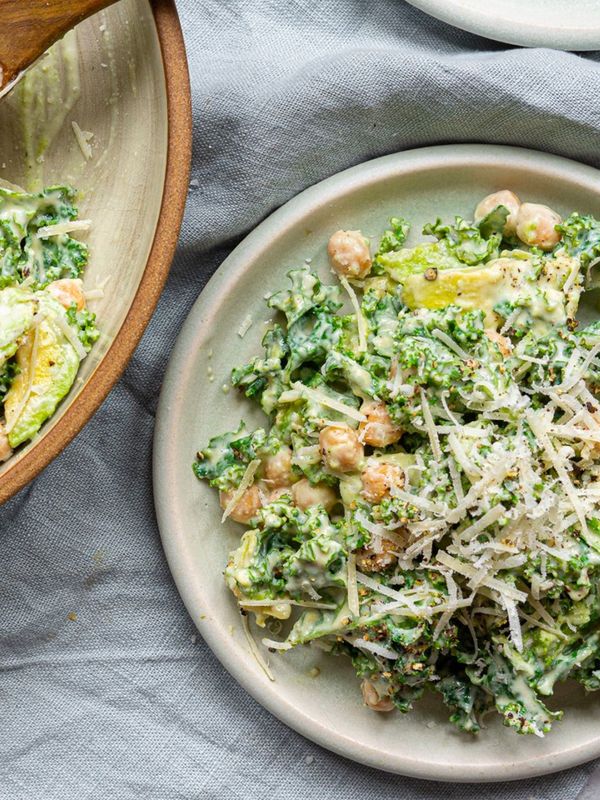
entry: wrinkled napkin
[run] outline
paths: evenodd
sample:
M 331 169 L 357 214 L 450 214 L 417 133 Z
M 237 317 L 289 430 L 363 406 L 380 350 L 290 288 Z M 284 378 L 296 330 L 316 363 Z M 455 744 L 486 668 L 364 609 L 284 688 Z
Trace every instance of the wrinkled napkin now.
M 187 42 L 194 100 L 194 156 L 186 217 L 172 273 L 156 313 L 123 378 L 91 422 L 38 479 L 0 509 L 0 800 L 122 800 L 177 800 L 238 798 L 422 800 L 426 798 L 465 800 L 574 800 L 593 765 L 534 780 L 482 786 L 436 784 L 389 775 L 351 763 L 312 744 L 267 713 L 229 676 L 197 634 L 174 587 L 161 548 L 154 515 L 150 469 L 154 417 L 163 373 L 182 322 L 207 280 L 233 246 L 265 216 L 306 187 L 342 169 L 375 156 L 429 144 L 472 141 L 506 143 L 545 150 L 600 167 L 600 55 L 517 49 L 467 34 L 432 19 L 401 0 L 179 0 L 179 10 Z

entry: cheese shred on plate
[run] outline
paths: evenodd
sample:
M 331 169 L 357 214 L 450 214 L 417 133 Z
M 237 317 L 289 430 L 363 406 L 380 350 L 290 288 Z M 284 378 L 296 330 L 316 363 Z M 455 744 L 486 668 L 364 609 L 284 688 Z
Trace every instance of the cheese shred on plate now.
M 324 281 L 306 266 L 290 271 L 288 289 L 278 277 L 267 301 L 275 315 L 263 339 L 264 353 L 253 353 L 232 371 L 232 384 L 264 411 L 263 423 L 217 434 L 199 453 L 193 471 L 221 493 L 222 518 L 232 532 L 241 524 L 241 537 L 225 567 L 225 579 L 235 602 L 269 632 L 257 646 L 246 627 L 252 652 L 272 678 L 259 648 L 284 652 L 303 644 L 349 657 L 375 710 L 410 710 L 425 691 L 437 692 L 448 707 L 451 721 L 468 734 L 480 732 L 482 716 L 494 709 L 517 734 L 546 735 L 560 714 L 544 705 L 556 682 L 572 677 L 590 691 L 600 689 L 600 322 L 578 327 L 575 317 L 590 267 L 600 257 L 600 222 L 576 212 L 559 224 L 549 215 L 550 241 L 537 241 L 533 226 L 527 243 L 504 234 L 517 197 L 508 192 L 487 197 L 485 217 L 431 222 L 419 233 L 398 215 L 373 245 L 354 229 L 333 234 L 327 250 L 338 282 Z M 526 206 L 521 213 L 546 217 L 549 209 Z M 240 318 L 239 337 L 248 330 L 251 316 Z

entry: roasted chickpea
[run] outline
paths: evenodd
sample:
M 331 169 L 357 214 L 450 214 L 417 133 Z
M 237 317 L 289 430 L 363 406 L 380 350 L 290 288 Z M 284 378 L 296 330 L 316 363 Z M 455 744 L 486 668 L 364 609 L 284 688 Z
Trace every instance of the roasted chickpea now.
M 361 571 L 369 573 L 378 573 L 383 572 L 397 563 L 397 546 L 392 542 L 387 539 L 382 539 L 380 552 L 367 548 L 357 551 L 356 560 L 356 565 Z
M 368 462 L 362 473 L 361 478 L 363 486 L 362 494 L 368 502 L 375 504 L 381 502 L 385 497 L 389 495 L 391 487 L 395 487 L 402 488 L 404 484 L 404 472 L 400 466 L 392 463 L 378 462 L 374 460 Z
M 281 498 L 284 494 L 291 495 L 291 487 L 287 486 L 283 487 L 278 487 L 272 490 L 266 485 L 268 484 L 263 484 L 263 491 L 265 499 L 263 502 L 265 503 L 270 503 L 275 501 Z
M 294 504 L 302 510 L 306 510 L 311 507 L 318 505 L 323 506 L 327 512 L 331 511 L 334 506 L 338 502 L 338 498 L 333 488 L 324 483 L 312 484 L 305 477 L 292 485 L 292 493 Z
M 287 486 L 291 485 L 295 479 L 291 468 L 292 464 L 292 453 L 290 448 L 286 446 L 282 446 L 278 452 L 266 458 L 264 465 L 264 481 L 272 488 Z
M 523 203 L 519 209 L 516 232 L 519 239 L 529 246 L 535 246 L 547 251 L 553 249 L 560 240 L 560 233 L 556 230 L 556 226 L 561 223 L 561 217 L 554 211 L 545 205 L 530 203 Z
M 0 421 L 0 463 L 1 463 L 9 459 L 12 454 L 12 449 L 9 443 L 8 436 L 4 424 Z
M 85 296 L 83 290 L 83 283 L 81 279 L 60 279 L 49 284 L 46 289 L 63 307 L 68 308 L 75 302 L 78 311 L 84 310 L 86 303 Z
M 247 523 L 255 516 L 261 507 L 261 499 L 258 486 L 255 484 L 247 489 L 243 494 L 233 509 L 229 516 L 234 520 L 241 523 Z M 219 496 L 221 508 L 225 509 L 232 497 L 235 490 L 224 492 L 220 492 Z
M 517 223 L 517 217 L 521 204 L 519 198 L 512 191 L 506 190 L 501 190 L 485 197 L 478 205 L 475 211 L 475 221 L 479 221 L 496 208 L 501 205 L 507 208 L 509 215 L 506 221 L 503 231 L 505 236 L 511 236 L 515 234 Z
M 328 245 L 328 253 L 333 270 L 339 275 L 348 278 L 364 278 L 370 271 L 372 263 L 368 242 L 360 231 L 347 231 L 339 230 L 331 236 Z
M 364 455 L 363 447 L 359 439 L 357 432 L 344 423 L 333 425 L 328 425 L 321 430 L 319 436 L 319 443 L 324 463 L 332 470 L 336 472 L 350 472 L 355 470 L 359 467 Z
M 373 682 L 368 679 L 364 679 L 361 684 L 361 689 L 364 702 L 370 709 L 380 712 L 388 712 L 394 710 L 394 705 L 392 699 L 386 694 L 381 695 Z
M 365 444 L 375 447 L 385 447 L 398 441 L 402 435 L 402 431 L 392 420 L 384 403 L 375 401 L 371 401 L 363 404 L 360 411 L 368 418 L 359 424 L 359 439 Z

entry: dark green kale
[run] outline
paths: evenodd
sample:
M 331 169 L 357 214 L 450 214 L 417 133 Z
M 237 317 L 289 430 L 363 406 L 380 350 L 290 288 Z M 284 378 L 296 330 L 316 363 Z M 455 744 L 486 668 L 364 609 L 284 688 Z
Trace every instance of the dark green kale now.
M 410 224 L 404 218 L 392 217 L 390 220 L 390 228 L 385 231 L 380 241 L 378 249 L 375 255 L 375 259 L 380 255 L 388 252 L 401 249 L 404 245 L 410 229 Z
M 39 238 L 36 233 L 41 228 L 77 219 L 77 210 L 74 205 L 75 191 L 68 186 L 52 186 L 37 194 L 20 193 L 0 187 L 0 288 L 31 279 L 33 288 L 42 288 L 52 281 L 62 278 L 76 278 L 81 276 L 88 260 L 88 250 L 85 244 L 72 238 L 68 234 Z
M 4 399 L 9 390 L 14 379 L 19 372 L 19 369 L 15 359 L 10 359 L 0 366 L 0 407 L 4 401 Z
M 276 453 L 280 446 L 280 442 L 275 436 L 267 435 L 264 429 L 260 428 L 249 434 L 243 435 L 245 431 L 243 423 L 236 431 L 223 434 L 212 438 L 206 448 L 198 452 L 196 460 L 193 465 L 193 470 L 197 478 L 208 480 L 210 485 L 225 491 L 239 485 L 248 465 L 252 460 Z
M 439 218 L 433 223 L 426 224 L 423 229 L 423 234 L 435 236 L 439 241 L 446 243 L 450 250 L 459 261 L 469 266 L 481 264 L 498 257 L 502 237 L 502 233 L 490 233 L 489 237 L 485 237 L 479 226 L 457 216 L 454 224 L 444 224 Z
M 578 213 L 573 213 L 562 223 L 557 226 L 557 230 L 561 233 L 562 239 L 556 247 L 554 252 L 564 250 L 569 256 L 578 256 L 583 270 L 587 269 L 600 255 L 600 222 L 590 215 L 582 215 Z
M 100 333 L 96 325 L 96 315 L 86 309 L 78 311 L 74 302 L 65 313 L 70 324 L 78 329 L 78 337 L 87 351 L 91 350 L 92 345 L 98 340 Z
M 323 309 L 333 313 L 341 307 L 339 286 L 322 284 L 318 277 L 307 268 L 289 271 L 288 276 L 292 285 L 290 289 L 280 291 L 272 295 L 268 301 L 269 307 L 279 309 L 286 315 L 288 326 L 291 326 L 305 314 L 314 309 Z
M 289 352 L 285 334 L 282 328 L 277 325 L 267 331 L 262 341 L 265 351 L 265 357 L 257 357 L 243 367 L 235 368 L 232 372 L 232 384 L 243 389 L 246 396 L 257 399 L 266 413 L 270 413 L 274 408 L 278 396 L 283 389 L 282 375 L 285 363 L 285 359 Z
M 469 680 L 465 673 L 459 670 L 456 664 L 453 664 L 453 673 L 447 675 L 438 682 L 434 684 L 435 688 L 441 695 L 445 704 L 452 710 L 450 721 L 463 731 L 474 734 L 478 733 L 481 727 L 480 720 L 481 715 L 489 706 L 488 697 L 484 691 Z

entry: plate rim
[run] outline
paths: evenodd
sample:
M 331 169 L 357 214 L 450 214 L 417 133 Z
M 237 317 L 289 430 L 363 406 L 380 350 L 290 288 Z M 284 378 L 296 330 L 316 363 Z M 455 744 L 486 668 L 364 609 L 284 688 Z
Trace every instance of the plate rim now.
M 500 18 L 497 12 L 493 19 L 484 11 L 467 9 L 462 7 L 459 0 L 407 0 L 411 5 L 436 18 L 455 27 L 491 40 L 523 47 L 543 47 L 574 52 L 593 51 L 600 49 L 600 26 L 567 29 L 544 25 L 524 29 L 521 22 L 507 18 Z
M 372 159 L 343 170 L 307 188 L 267 216 L 239 243 L 215 271 L 189 311 L 169 358 L 158 404 L 153 442 L 153 493 L 158 526 L 163 548 L 174 582 L 192 620 L 205 641 L 226 670 L 259 704 L 292 729 L 323 747 L 356 762 L 387 772 L 433 781 L 476 783 L 503 782 L 535 777 L 555 772 L 587 762 L 600 755 L 600 735 L 591 743 L 566 747 L 559 753 L 549 753 L 519 764 L 509 763 L 487 765 L 479 761 L 456 766 L 446 763 L 435 765 L 398 754 L 393 758 L 315 720 L 294 704 L 277 696 L 264 676 L 260 680 L 245 671 L 244 664 L 228 657 L 231 636 L 218 621 L 205 616 L 193 586 L 193 574 L 187 554 L 185 521 L 179 520 L 168 479 L 170 462 L 178 461 L 170 448 L 171 432 L 176 426 L 176 407 L 183 406 L 185 397 L 181 387 L 181 365 L 192 349 L 210 341 L 213 331 L 203 323 L 214 299 L 236 282 L 236 264 L 240 268 L 264 249 L 270 231 L 282 232 L 282 225 L 292 226 L 295 216 L 299 220 L 313 200 L 322 205 L 335 199 L 343 189 L 351 186 L 358 171 L 370 170 L 368 177 L 361 175 L 361 186 L 367 186 L 381 179 L 429 167 L 435 169 L 441 164 L 467 165 L 471 163 L 506 164 L 509 156 L 513 164 L 520 159 L 523 166 L 543 166 L 548 176 L 568 174 L 571 181 L 581 180 L 582 188 L 595 181 L 600 195 L 600 170 L 564 157 L 509 145 L 490 145 L 461 143 L 417 148 Z
M 5 471 L 0 482 L 0 506 L 28 484 L 60 454 L 92 417 L 122 375 L 152 316 L 169 273 L 176 248 L 184 213 L 191 167 L 192 125 L 191 91 L 184 39 L 174 0 L 149 0 L 160 46 L 165 77 L 167 108 L 167 146 L 165 175 L 160 209 L 152 243 L 141 280 L 120 328 L 103 357 L 67 410 L 47 432 L 43 432 L 35 446 Z

